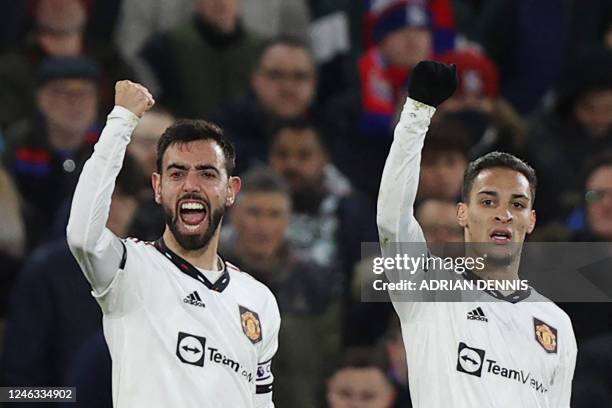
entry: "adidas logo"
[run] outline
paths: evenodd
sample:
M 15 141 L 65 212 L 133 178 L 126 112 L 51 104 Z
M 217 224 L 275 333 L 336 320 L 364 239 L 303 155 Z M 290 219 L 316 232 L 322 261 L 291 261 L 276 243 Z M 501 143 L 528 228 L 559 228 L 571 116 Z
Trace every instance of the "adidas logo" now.
M 488 320 L 480 306 L 477 308 L 467 313 L 467 319 L 470 320 L 476 320 L 481 321 L 488 322 Z
M 185 297 L 183 301 L 188 304 L 204 308 L 205 306 L 197 291 L 195 291 Z

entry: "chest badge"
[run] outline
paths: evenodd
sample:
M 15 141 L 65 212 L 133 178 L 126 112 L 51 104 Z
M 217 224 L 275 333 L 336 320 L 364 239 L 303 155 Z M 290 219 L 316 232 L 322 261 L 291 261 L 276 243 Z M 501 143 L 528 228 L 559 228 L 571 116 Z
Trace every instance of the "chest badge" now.
M 533 321 L 534 323 L 535 338 L 538 343 L 542 346 L 547 353 L 557 353 L 557 329 L 534 317 Z
M 261 325 L 259 317 L 257 313 L 246 308 L 242 306 L 239 306 L 242 330 L 249 340 L 254 344 L 259 343 L 262 339 L 262 334 Z

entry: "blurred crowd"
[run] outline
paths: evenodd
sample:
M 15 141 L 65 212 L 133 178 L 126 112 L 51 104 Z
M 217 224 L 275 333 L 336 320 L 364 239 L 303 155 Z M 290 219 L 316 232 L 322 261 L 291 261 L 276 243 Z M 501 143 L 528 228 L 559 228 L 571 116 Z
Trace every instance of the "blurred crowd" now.
M 243 178 L 243 190 L 223 226 L 221 255 L 269 286 L 277 297 L 282 317 L 279 352 L 274 360 L 276 407 L 410 407 L 407 370 L 400 329 L 390 303 L 361 303 L 358 285 L 362 242 L 377 242 L 375 207 L 378 185 L 412 68 L 419 60 L 430 59 L 457 64 L 460 86 L 454 96 L 438 108 L 423 149 L 416 214 L 429 242 L 458 242 L 464 237 L 454 218 L 467 162 L 487 152 L 501 149 L 525 159 L 536 169 L 539 179 L 536 207 L 539 222 L 531 241 L 612 241 L 612 3 L 603 0 L 18 0 L 3 3 L 0 36 L 0 297 L 0 385 L 78 386 L 78 407 L 110 407 L 110 358 L 102 336 L 101 313 L 79 268 L 68 249 L 64 236 L 72 193 L 83 163 L 90 155 L 113 103 L 114 82 L 125 78 L 145 84 L 159 101 L 152 112 L 146 113 L 135 132 L 113 196 L 108 226 L 117 236 L 156 240 L 164 229 L 164 214 L 154 203 L 149 177 L 155 169 L 157 139 L 174 118 L 202 118 L 220 124 L 237 148 L 237 174 Z M 574 322 L 579 350 L 572 407 L 609 407 L 612 400 L 612 306 L 605 304 L 562 304 Z

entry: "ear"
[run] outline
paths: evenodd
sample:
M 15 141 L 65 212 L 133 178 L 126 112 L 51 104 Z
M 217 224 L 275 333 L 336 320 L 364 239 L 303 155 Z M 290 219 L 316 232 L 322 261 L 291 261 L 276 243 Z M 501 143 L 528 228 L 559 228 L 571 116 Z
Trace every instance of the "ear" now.
M 535 210 L 531 210 L 529 222 L 527 232 L 527 234 L 531 234 L 535 227 L 536 223 L 536 214 Z
M 158 205 L 162 203 L 161 198 L 161 176 L 158 172 L 153 172 L 151 177 L 152 189 L 153 187 L 155 201 Z
M 235 203 L 236 197 L 239 192 L 241 188 L 241 179 L 236 176 L 231 176 L 228 181 L 226 201 L 225 203 L 226 207 L 231 207 Z
M 457 212 L 456 216 L 458 224 L 462 227 L 467 228 L 468 220 L 468 205 L 460 201 L 457 205 Z

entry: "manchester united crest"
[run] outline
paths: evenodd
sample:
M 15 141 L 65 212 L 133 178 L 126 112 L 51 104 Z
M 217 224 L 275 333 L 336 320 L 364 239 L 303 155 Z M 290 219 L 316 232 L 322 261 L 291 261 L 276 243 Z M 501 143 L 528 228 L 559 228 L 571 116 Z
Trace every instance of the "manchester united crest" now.
M 557 329 L 534 317 L 534 322 L 535 338 L 538 343 L 542 346 L 547 353 L 557 353 Z
M 249 340 L 254 344 L 261 342 L 262 338 L 261 324 L 257 313 L 246 308 L 242 306 L 239 306 L 241 321 L 242 330 Z

